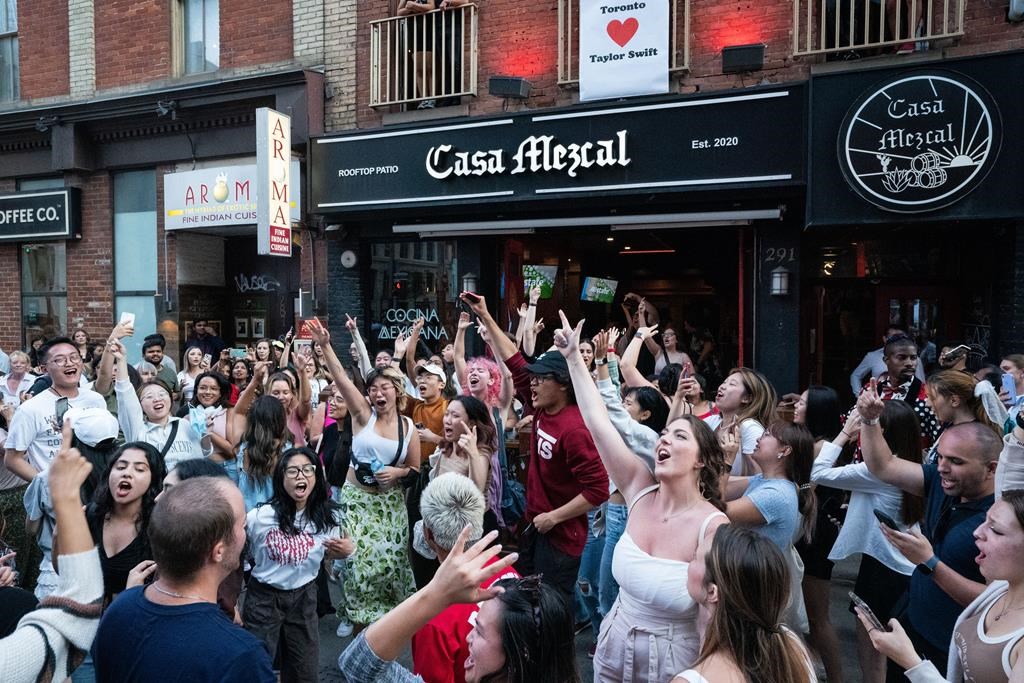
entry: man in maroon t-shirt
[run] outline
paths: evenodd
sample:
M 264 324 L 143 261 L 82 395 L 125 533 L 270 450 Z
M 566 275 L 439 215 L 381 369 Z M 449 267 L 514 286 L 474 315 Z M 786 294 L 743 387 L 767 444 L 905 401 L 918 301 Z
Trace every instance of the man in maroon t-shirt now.
M 540 573 L 546 583 L 558 589 L 571 604 L 588 530 L 587 512 L 606 501 L 609 496 L 608 476 L 576 404 L 565 358 L 555 350 L 540 355 L 534 363 L 528 363 L 490 315 L 482 296 L 467 292 L 460 295 L 489 331 L 495 353 L 511 371 L 517 394 L 524 405 L 532 406 L 534 416 L 526 492 L 527 506 L 525 520 L 530 523 L 521 536 L 517 569 L 523 576 Z
M 471 479 L 455 473 L 447 473 L 436 478 L 424 489 L 420 502 L 422 521 L 415 530 L 413 545 L 417 552 L 435 555 L 438 561 L 444 562 L 466 524 L 472 527 L 472 532 L 466 545 L 471 545 L 483 535 L 483 521 L 486 505 L 483 495 Z M 413 671 L 429 683 L 465 683 L 465 662 L 468 655 L 468 635 L 473 627 L 478 608 L 477 604 L 453 604 L 432 619 L 412 637 Z M 487 579 L 479 586 L 484 590 L 501 579 L 520 577 L 514 569 L 510 568 Z M 497 555 L 487 564 L 492 564 L 500 559 Z

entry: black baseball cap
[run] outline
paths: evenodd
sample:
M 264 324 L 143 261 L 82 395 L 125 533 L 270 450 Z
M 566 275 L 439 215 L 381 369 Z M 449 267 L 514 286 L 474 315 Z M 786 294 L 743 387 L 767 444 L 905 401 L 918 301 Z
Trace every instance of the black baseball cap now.
M 558 382 L 562 384 L 570 384 L 571 380 L 567 363 L 564 356 L 557 351 L 547 351 L 536 358 L 534 362 L 527 365 L 528 371 L 534 375 L 553 375 Z

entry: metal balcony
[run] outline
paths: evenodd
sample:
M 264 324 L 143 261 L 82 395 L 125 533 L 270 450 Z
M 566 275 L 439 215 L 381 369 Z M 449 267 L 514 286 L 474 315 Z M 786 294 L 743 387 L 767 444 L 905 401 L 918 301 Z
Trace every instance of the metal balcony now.
M 793 0 L 793 56 L 828 54 L 847 56 L 872 55 L 899 46 L 909 51 L 913 45 L 918 50 L 928 49 L 930 42 L 963 36 L 965 0 L 883 0 L 876 2 L 869 0 Z
M 393 105 L 434 103 L 439 100 L 470 95 L 475 96 L 477 92 L 477 58 L 478 17 L 476 5 L 469 4 L 446 10 L 437 10 L 417 15 L 391 18 L 370 22 L 371 68 L 370 107 L 385 107 Z

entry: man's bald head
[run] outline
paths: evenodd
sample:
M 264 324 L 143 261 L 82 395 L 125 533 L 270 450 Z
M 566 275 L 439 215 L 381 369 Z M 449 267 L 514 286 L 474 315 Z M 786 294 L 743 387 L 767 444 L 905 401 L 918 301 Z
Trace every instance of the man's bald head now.
M 1003 443 L 990 426 L 974 421 L 951 426 L 942 432 L 941 439 L 943 452 L 954 450 L 963 457 L 974 453 L 985 464 L 997 462 L 1002 451 Z

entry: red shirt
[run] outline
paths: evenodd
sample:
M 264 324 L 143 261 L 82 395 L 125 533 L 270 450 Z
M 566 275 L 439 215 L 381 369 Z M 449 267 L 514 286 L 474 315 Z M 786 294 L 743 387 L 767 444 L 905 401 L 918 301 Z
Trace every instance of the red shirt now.
M 429 683 L 465 683 L 464 664 L 468 654 L 467 638 L 473 627 L 479 606 L 475 604 L 457 604 L 450 606 L 435 617 L 416 633 L 412 639 L 413 671 Z M 498 580 L 521 577 L 511 566 L 502 573 L 494 575 L 482 582 L 480 587 L 486 589 Z M 496 557 L 489 560 L 488 565 L 495 563 L 500 558 Z
M 571 403 L 554 415 L 541 411 L 534 413 L 526 493 L 527 501 L 526 520 L 531 522 L 536 515 L 560 508 L 581 494 L 593 506 L 599 506 L 609 498 L 609 478 L 577 405 Z M 547 537 L 555 548 L 573 557 L 581 557 L 586 542 L 588 526 L 587 515 L 583 514 L 557 525 L 548 532 Z M 525 405 L 530 405 L 530 376 L 525 359 L 518 352 L 505 362 L 512 374 L 517 393 Z

